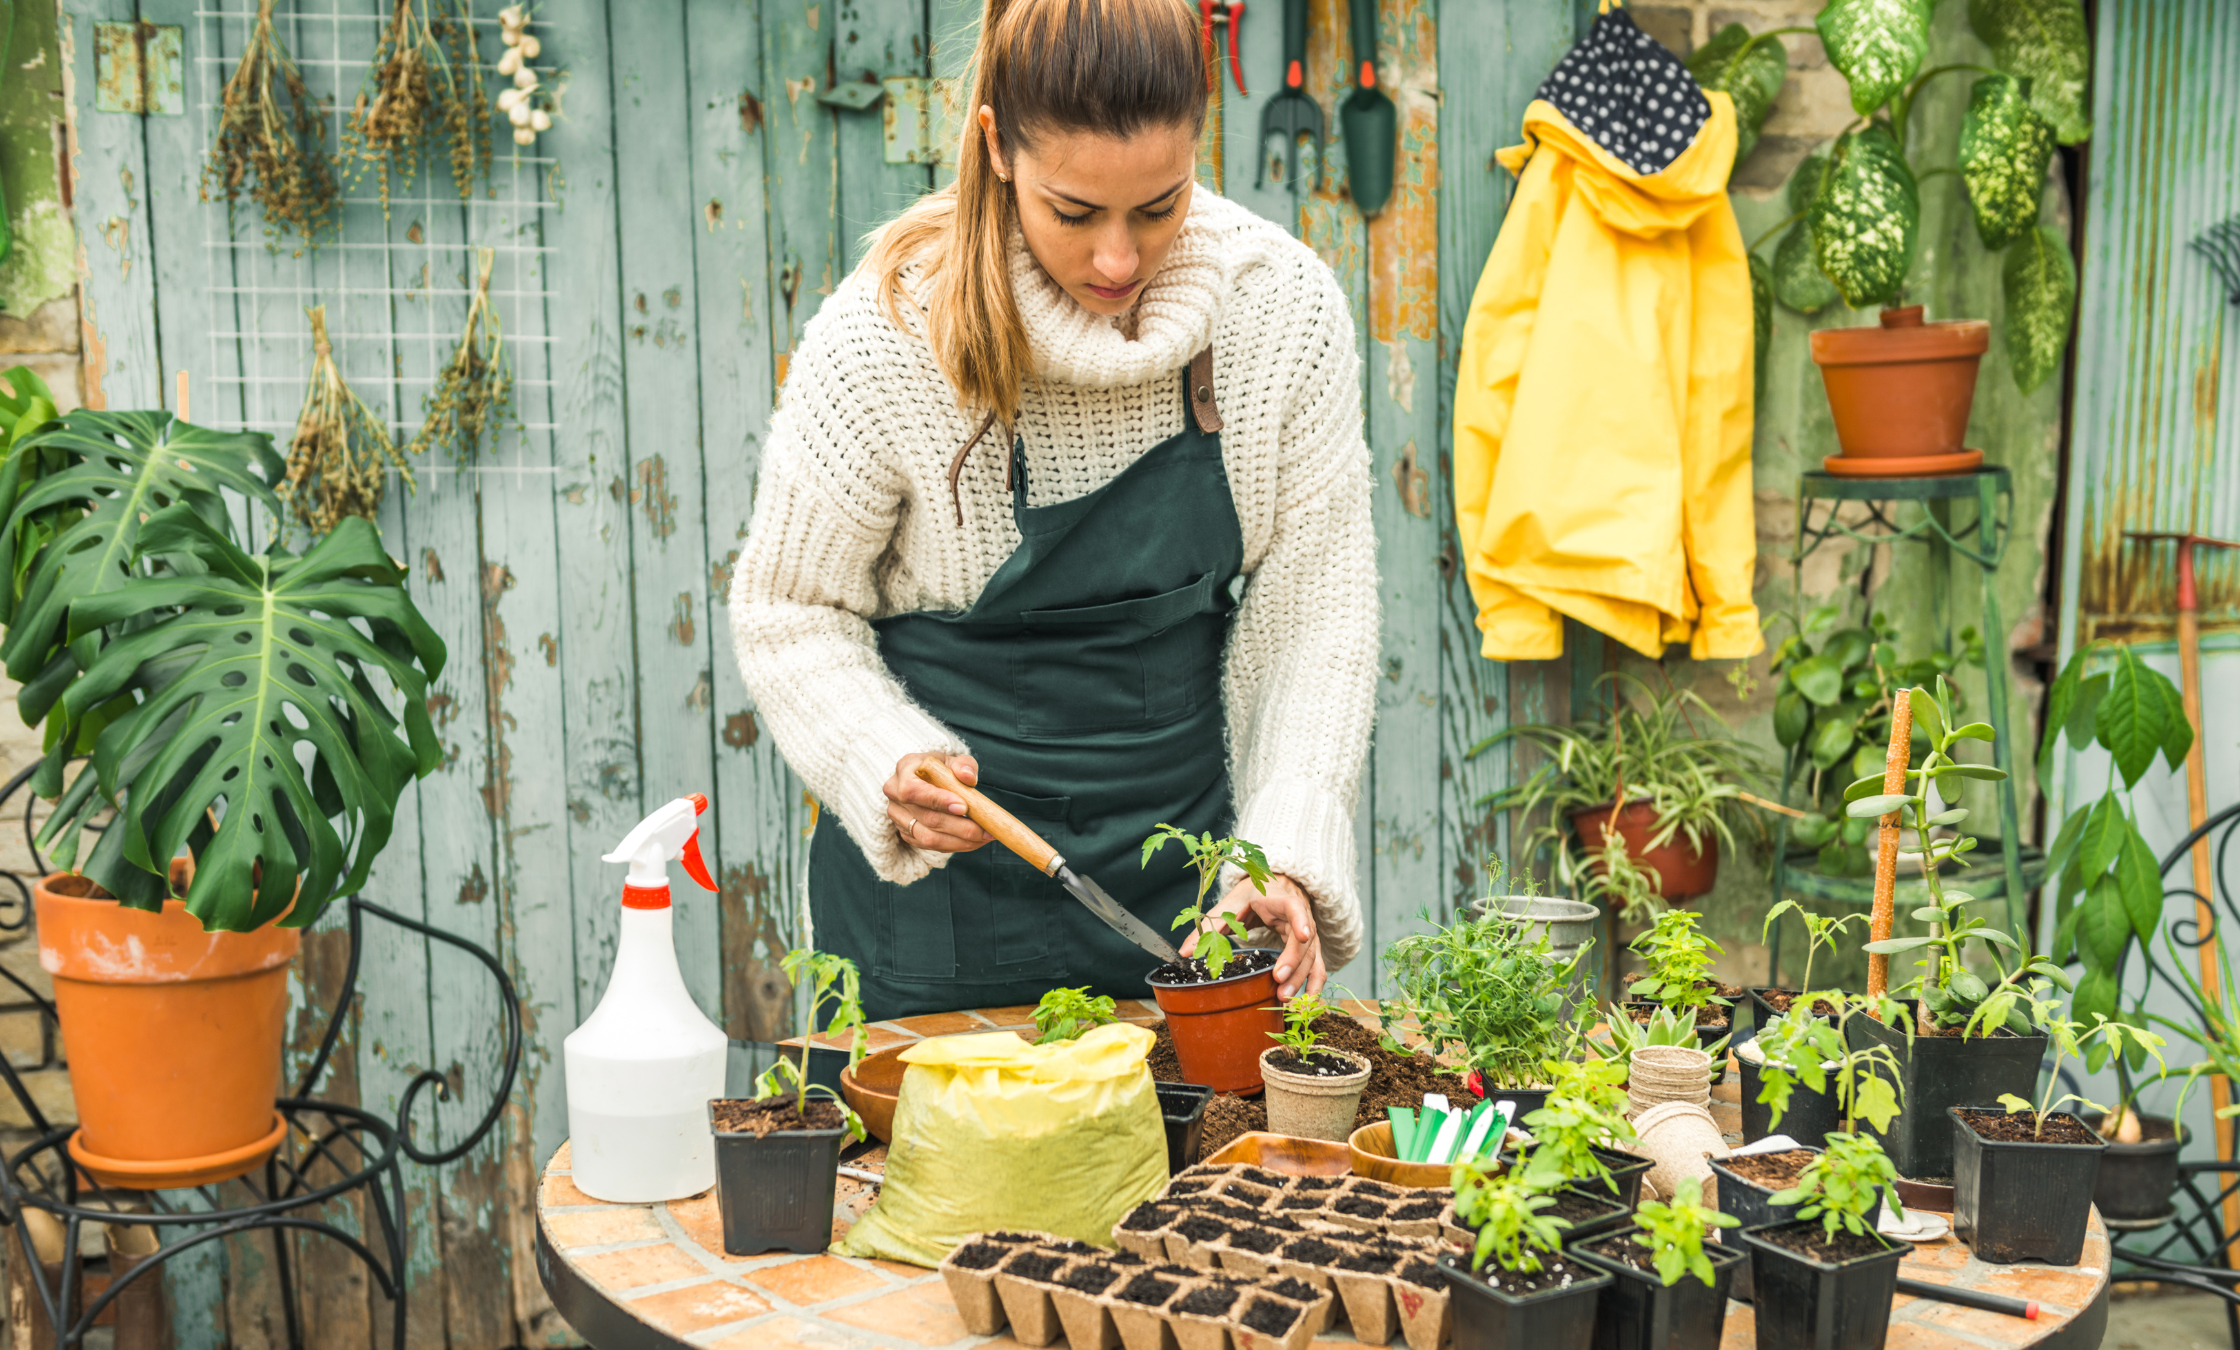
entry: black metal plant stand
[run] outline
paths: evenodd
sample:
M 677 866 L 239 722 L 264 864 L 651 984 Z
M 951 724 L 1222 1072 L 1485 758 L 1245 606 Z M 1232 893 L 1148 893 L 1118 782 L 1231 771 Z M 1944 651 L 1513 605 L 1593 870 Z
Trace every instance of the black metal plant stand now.
M 160 1277 L 160 1268 L 183 1253 L 242 1234 L 270 1232 L 288 1346 L 300 1350 L 306 1342 L 291 1263 L 290 1234 L 315 1233 L 342 1245 L 366 1267 L 374 1283 L 392 1304 L 393 1350 L 404 1350 L 407 1325 L 404 1273 L 407 1245 L 401 1201 L 403 1160 L 438 1167 L 462 1158 L 489 1134 L 504 1109 L 517 1074 L 524 1037 L 514 986 L 495 957 L 476 944 L 353 896 L 346 900 L 349 960 L 323 1039 L 295 1092 L 274 1103 L 288 1126 L 281 1145 L 261 1167 L 236 1180 L 255 1197 L 248 1205 L 221 1203 L 215 1185 L 156 1192 L 99 1188 L 83 1177 L 66 1150 L 76 1127 L 51 1125 L 5 1055 L 0 1055 L 0 1075 L 40 1134 L 0 1166 L 0 1219 L 14 1231 L 8 1259 L 20 1262 L 60 1350 L 79 1347 L 98 1317 L 136 1280 Z M 326 1068 L 355 996 L 367 914 L 461 950 L 479 960 L 499 986 L 505 1011 L 503 1072 L 486 1110 L 471 1131 L 447 1148 L 422 1148 L 412 1140 L 412 1113 L 424 1089 L 447 1101 L 452 1093 L 443 1075 L 424 1069 L 405 1087 L 393 1123 L 355 1106 L 315 1099 L 310 1093 Z M 79 1232 L 88 1223 L 155 1228 L 163 1245 L 97 1296 L 79 1307 Z M 40 1210 L 60 1221 L 65 1236 L 58 1279 L 49 1280 L 24 1215 Z M 362 1190 L 376 1230 L 362 1237 L 316 1215 L 316 1207 Z M 50 1063 L 57 1021 L 54 1006 L 1 966 L 0 974 L 39 1007 Z M 28 769 L 0 788 L 0 807 L 29 781 Z
M 1857 479 L 1816 471 L 1802 473 L 1798 495 L 1798 528 L 1791 558 L 1794 593 L 1801 594 L 1803 561 L 1822 544 L 1835 537 L 1874 545 L 1918 542 L 1926 549 L 1934 615 L 1949 649 L 1952 639 L 1952 574 L 1955 555 L 1973 564 L 1980 574 L 1986 707 L 1984 719 L 1994 728 L 1993 763 L 2009 776 L 1997 786 L 1999 833 L 1995 861 L 1985 848 L 1974 863 L 1945 879 L 1980 899 L 2004 897 L 2010 933 L 2025 934 L 2027 894 L 2044 880 L 2042 851 L 2020 842 L 2018 788 L 2014 775 L 2003 621 L 1995 589 L 1996 572 L 2010 539 L 2013 509 L 2011 476 L 2004 467 L 1990 467 L 1975 473 L 1932 477 Z M 1829 876 L 1789 858 L 1787 816 L 1777 818 L 1772 891 L 1776 899 L 1797 895 L 1865 907 L 1873 904 L 1873 878 Z M 1786 805 L 1809 760 L 1802 742 L 1786 756 L 1781 799 Z M 1769 935 L 1768 982 L 1779 983 L 1780 925 Z M 1899 906 L 1926 902 L 1926 888 L 1917 882 L 1899 885 Z M 1840 517 L 1846 503 L 1865 504 L 1866 518 L 1853 524 Z M 1973 504 L 1973 514 L 1955 524 L 1954 503 Z M 1919 504 L 1901 520 L 1898 503 Z

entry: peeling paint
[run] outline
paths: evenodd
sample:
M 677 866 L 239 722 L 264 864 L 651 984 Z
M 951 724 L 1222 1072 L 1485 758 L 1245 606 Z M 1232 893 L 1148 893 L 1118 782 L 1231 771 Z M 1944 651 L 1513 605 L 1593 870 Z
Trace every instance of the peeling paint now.
M 483 564 L 481 604 L 485 681 L 485 713 L 489 736 L 488 760 L 481 794 L 486 811 L 494 821 L 509 817 L 512 783 L 509 732 L 517 726 L 514 718 L 505 710 L 504 699 L 511 686 L 515 660 L 509 648 L 505 622 L 499 608 L 502 596 L 516 585 L 516 578 L 506 566 L 495 561 Z
M 638 489 L 632 493 L 632 501 L 642 504 L 655 540 L 666 540 L 676 529 L 675 516 L 679 499 L 667 490 L 665 461 L 662 455 L 656 454 L 637 464 Z
M 733 549 L 727 552 L 726 556 L 711 566 L 710 591 L 712 596 L 728 598 L 737 561 L 741 550 Z
M 472 864 L 469 876 L 460 886 L 456 901 L 461 904 L 479 904 L 487 900 L 489 893 L 489 885 L 479 862 Z
M 679 594 L 675 599 L 673 616 L 668 628 L 670 636 L 680 647 L 691 647 L 696 634 L 696 607 L 692 593 L 688 591 Z
M 719 911 L 723 977 L 723 1014 L 727 1036 L 767 1042 L 792 1034 L 793 990 L 778 964 L 789 946 L 777 917 L 784 906 L 780 890 L 758 864 L 723 866 L 719 878 Z
M 1428 473 L 1418 465 L 1415 444 L 1412 437 L 1404 446 L 1392 465 L 1391 474 L 1397 488 L 1403 508 L 1411 515 L 1425 520 L 1430 516 Z
M 544 656 L 547 667 L 557 667 L 558 645 L 557 640 L 550 632 L 539 634 L 537 643 Z
M 706 230 L 712 233 L 720 228 L 723 217 L 723 204 L 720 199 L 710 198 L 703 208 L 703 216 Z
M 741 90 L 738 101 L 739 124 L 742 132 L 751 135 L 759 131 L 763 124 L 764 117 L 763 106 L 759 98 L 750 90 Z
M 732 748 L 744 750 L 753 746 L 758 738 L 758 727 L 753 713 L 744 711 L 727 715 L 721 735 L 724 744 Z
M 1403 414 L 1412 416 L 1415 387 L 1415 375 L 1409 346 L 1403 342 L 1386 345 L 1386 378 L 1388 395 Z
M 685 700 L 686 707 L 695 711 L 704 711 L 712 705 L 712 682 L 706 674 L 702 674 L 697 680 L 693 688 L 688 694 Z
M 445 575 L 438 556 L 433 547 L 424 547 L 423 552 L 423 565 L 426 578 L 430 583 L 439 583 L 445 581 Z

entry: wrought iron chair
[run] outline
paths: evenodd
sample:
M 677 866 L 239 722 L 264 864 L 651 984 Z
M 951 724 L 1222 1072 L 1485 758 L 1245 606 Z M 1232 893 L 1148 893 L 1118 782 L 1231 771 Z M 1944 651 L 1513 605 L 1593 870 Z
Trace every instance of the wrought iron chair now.
M 403 1350 L 407 1331 L 402 1163 L 442 1166 L 463 1157 L 492 1131 L 512 1091 L 524 1043 L 520 1010 L 513 986 L 496 957 L 475 944 L 352 895 L 345 902 L 350 945 L 346 969 L 321 1041 L 292 1094 L 274 1104 L 291 1126 L 276 1154 L 238 1182 L 252 1197 L 247 1205 L 223 1199 L 215 1186 L 157 1192 L 103 1191 L 71 1164 L 65 1147 L 75 1128 L 51 1124 L 7 1055 L 0 1053 L 0 1073 L 38 1137 L 0 1160 L 0 1221 L 14 1230 L 7 1257 L 24 1264 L 30 1287 L 54 1333 L 54 1350 L 72 1350 L 133 1281 L 161 1277 L 161 1267 L 184 1252 L 252 1232 L 270 1232 L 288 1345 L 301 1350 L 304 1335 L 289 1234 L 313 1233 L 343 1246 L 366 1267 L 374 1283 L 392 1304 L 393 1350 Z M 505 1015 L 503 1069 L 488 1106 L 470 1132 L 447 1147 L 422 1147 L 413 1138 L 411 1117 L 424 1089 L 447 1101 L 452 1092 L 442 1073 L 423 1069 L 403 1091 L 393 1122 L 354 1106 L 318 1100 L 310 1094 L 328 1065 L 356 993 L 368 915 L 465 952 L 486 967 L 501 991 Z M 81 1307 L 71 1292 L 80 1286 L 79 1232 L 86 1223 L 154 1227 L 162 1237 L 162 1247 Z M 42 1210 L 60 1223 L 64 1237 L 59 1279 L 48 1278 L 25 1215 Z M 23 931 L 31 921 L 31 880 L 1 870 L 16 894 L 0 889 L 0 933 Z M 39 1012 L 45 1068 L 56 1063 L 58 1021 L 52 1003 L 2 965 L 3 977 Z M 374 1231 L 361 1236 L 319 1215 L 319 1206 L 362 1190 Z M 22 793 L 26 844 L 43 875 L 46 866 L 35 845 L 29 768 L 0 788 L 0 813 Z

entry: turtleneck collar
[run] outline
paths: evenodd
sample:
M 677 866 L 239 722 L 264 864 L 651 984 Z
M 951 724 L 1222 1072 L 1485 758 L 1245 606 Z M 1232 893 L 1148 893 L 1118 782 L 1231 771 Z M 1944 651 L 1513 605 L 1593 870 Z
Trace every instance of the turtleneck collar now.
M 1010 263 L 1013 289 L 1040 376 L 1056 382 L 1093 387 L 1129 387 L 1173 374 L 1208 344 L 1224 300 L 1240 271 L 1270 255 L 1272 226 L 1200 184 L 1194 187 L 1187 217 L 1159 271 L 1150 279 L 1130 316 L 1102 317 L 1083 308 L 1037 264 L 1020 233 L 1013 231 Z M 1123 329 L 1127 318 L 1133 318 L 1133 336 Z

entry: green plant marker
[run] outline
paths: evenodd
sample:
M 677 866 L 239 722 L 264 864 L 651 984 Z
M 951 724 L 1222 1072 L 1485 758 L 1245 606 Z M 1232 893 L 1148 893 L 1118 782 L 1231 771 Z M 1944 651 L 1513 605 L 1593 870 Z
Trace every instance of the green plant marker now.
M 1450 1164 L 1462 1157 L 1472 1156 L 1469 1150 L 1478 1139 L 1476 1132 L 1480 1122 L 1488 1110 L 1488 1103 L 1482 1101 L 1466 1113 L 1456 1133 L 1453 1148 L 1434 1160 L 1439 1163 Z
M 1408 1157 L 1412 1149 L 1416 1126 L 1415 1112 L 1406 1108 L 1389 1107 L 1387 1113 L 1391 1124 L 1395 1158 L 1404 1159 Z
M 1488 1140 L 1506 1136 L 1506 1114 L 1493 1108 L 1490 1103 L 1481 1103 L 1479 1110 L 1474 1115 L 1456 1159 L 1476 1159 L 1484 1154 Z
M 1460 1139 L 1464 1116 L 1460 1111 L 1450 1111 L 1445 1115 L 1425 1160 L 1444 1162 L 1451 1159 Z
M 1435 1108 L 1426 1106 L 1420 1116 L 1408 1160 L 1412 1162 L 1423 1162 L 1428 1160 L 1429 1153 L 1443 1124 L 1446 1113 Z

